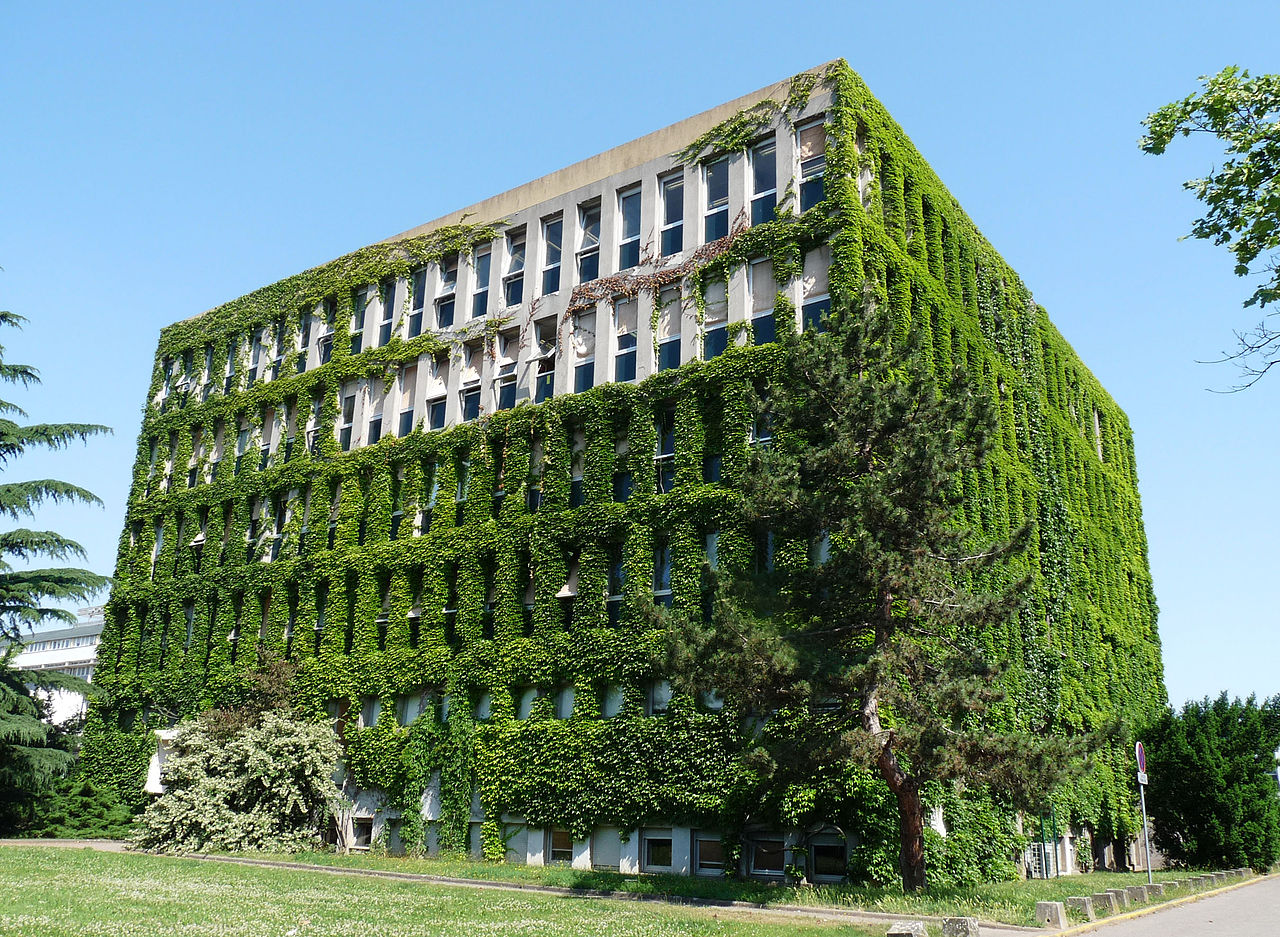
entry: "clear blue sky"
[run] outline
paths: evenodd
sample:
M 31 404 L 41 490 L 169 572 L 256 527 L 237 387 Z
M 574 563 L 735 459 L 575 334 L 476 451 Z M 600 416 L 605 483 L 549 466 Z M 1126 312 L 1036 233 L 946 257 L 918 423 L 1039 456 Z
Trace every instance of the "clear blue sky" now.
M 1230 367 L 1196 364 L 1231 344 L 1230 330 L 1255 321 L 1239 305 L 1249 291 L 1220 248 L 1180 240 L 1199 207 L 1179 183 L 1210 168 L 1218 154 L 1211 145 L 1180 145 L 1163 159 L 1142 156 L 1135 145 L 1145 113 L 1194 90 L 1196 77 L 1235 62 L 1256 72 L 1280 71 L 1274 2 L 998 4 L 783 3 L 685 4 L 409 4 L 8 4 L 0 23 L 0 304 L 33 320 L 24 333 L 0 336 L 9 360 L 32 362 L 44 371 L 45 392 L 21 397 L 35 419 L 98 421 L 115 427 L 115 437 L 52 458 L 31 457 L 7 471 L 85 483 L 103 497 L 106 509 L 50 510 L 39 521 L 81 539 L 96 570 L 111 572 L 155 339 L 162 326 L 832 58 L 844 57 L 868 82 L 986 235 L 1011 263 L 1133 422 L 1171 700 L 1218 693 L 1280 693 L 1275 580 L 1279 541 L 1267 494 L 1276 479 L 1280 374 L 1244 395 L 1211 395 L 1236 377 Z

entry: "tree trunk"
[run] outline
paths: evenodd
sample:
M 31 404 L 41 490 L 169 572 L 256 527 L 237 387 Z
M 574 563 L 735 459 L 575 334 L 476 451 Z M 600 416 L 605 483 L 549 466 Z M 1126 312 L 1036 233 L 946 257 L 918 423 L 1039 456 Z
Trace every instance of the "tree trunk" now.
M 904 891 L 909 893 L 925 888 L 924 832 L 924 811 L 918 787 L 913 783 L 908 782 L 895 792 L 898 800 L 900 832 L 900 870 Z
M 879 686 L 877 677 L 864 693 L 861 714 L 862 726 L 880 745 L 876 758 L 876 763 L 882 777 L 898 801 L 900 833 L 900 872 L 904 889 L 908 894 L 925 887 L 925 871 L 923 829 L 924 819 L 918 779 L 907 774 L 898 759 L 892 730 L 885 730 L 879 717 Z M 876 649 L 887 647 L 892 639 L 892 594 L 882 589 L 879 598 L 880 615 L 876 630 Z

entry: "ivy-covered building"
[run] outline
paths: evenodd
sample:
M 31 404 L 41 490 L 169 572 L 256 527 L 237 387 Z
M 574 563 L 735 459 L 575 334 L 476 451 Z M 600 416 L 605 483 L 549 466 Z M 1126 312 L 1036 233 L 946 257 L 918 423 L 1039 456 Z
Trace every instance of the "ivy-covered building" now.
M 995 536 L 1034 519 L 1038 531 L 1026 561 L 1035 579 L 1034 607 L 993 639 L 992 651 L 1009 664 L 1010 718 L 1035 731 L 1072 732 L 1147 717 L 1165 698 L 1129 422 L 859 78 L 842 61 L 825 65 L 164 329 L 158 344 L 95 682 L 104 690 L 87 727 L 86 764 L 136 799 L 159 727 L 245 694 L 245 676 L 270 654 L 297 662 L 296 694 L 306 708 L 335 717 L 346 748 L 345 780 L 355 808 L 340 820 L 344 838 L 422 849 L 468 849 L 491 858 L 645 870 L 772 875 L 802 864 L 813 878 L 842 875 L 855 845 L 871 836 L 864 782 L 816 778 L 813 790 L 771 798 L 740 759 L 751 701 L 673 693 L 661 669 L 663 639 L 645 605 L 698 609 L 704 564 L 745 571 L 768 549 L 773 563 L 807 562 L 808 546 L 764 539 L 740 520 L 735 487 L 766 428 L 749 409 L 750 390 L 774 367 L 778 332 L 813 327 L 834 303 L 875 303 L 890 310 L 898 334 L 917 333 L 940 373 L 962 363 L 1000 403 L 1000 438 L 987 468 L 963 480 L 970 519 Z M 1121 747 L 1098 754 L 1091 775 L 1060 795 L 1057 815 L 1108 840 L 1129 834 L 1134 809 Z

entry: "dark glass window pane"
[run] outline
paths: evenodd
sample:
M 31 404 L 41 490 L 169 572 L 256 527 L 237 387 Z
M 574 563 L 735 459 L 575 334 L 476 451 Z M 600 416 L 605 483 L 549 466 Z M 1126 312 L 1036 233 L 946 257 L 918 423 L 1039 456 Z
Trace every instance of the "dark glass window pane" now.
M 714 208 L 728 201 L 729 180 L 728 159 L 723 158 L 706 166 L 707 208 Z
M 392 321 L 385 321 L 381 323 L 379 333 L 379 346 L 385 346 L 390 340 L 392 332 Z
M 588 282 L 597 278 L 599 274 L 599 255 L 597 251 L 591 253 L 582 255 L 579 259 L 579 282 Z
M 802 313 L 804 328 L 816 328 L 820 331 L 825 331 L 824 317 L 830 312 L 830 299 L 823 299 L 808 303 L 803 306 Z
M 584 503 L 585 497 L 584 480 L 580 478 L 571 479 L 570 503 L 570 507 L 578 507 Z
M 668 838 L 659 839 L 655 838 L 645 840 L 646 849 L 645 864 L 654 867 L 669 868 L 672 864 L 672 840 Z
M 554 378 L 554 373 L 539 374 L 536 379 L 535 390 L 535 403 L 540 403 L 552 397 Z
M 350 426 L 340 429 L 340 447 L 342 451 L 349 451 L 351 444 L 352 430 Z M 236 463 L 237 470 L 238 470 L 241 457 L 237 456 Z
M 704 360 L 711 360 L 725 351 L 727 347 L 727 328 L 723 326 L 707 331 L 704 337 Z
M 368 440 L 367 444 L 371 445 L 379 441 L 381 437 L 382 421 L 380 417 L 371 420 L 369 425 L 368 436 Z
M 631 494 L 633 487 L 633 479 L 631 471 L 617 471 L 613 477 L 613 498 L 615 502 L 624 502 L 628 500 Z
M 658 367 L 659 371 L 678 367 L 680 363 L 680 338 L 674 338 L 661 343 L 659 347 L 659 358 Z
M 516 394 L 516 385 L 514 381 L 510 381 L 500 385 L 498 407 L 500 409 L 509 409 L 515 406 Z
M 439 400 L 431 403 L 429 407 L 429 428 L 435 430 L 443 428 L 445 424 L 446 404 L 445 400 Z
M 507 306 L 519 305 L 522 301 L 524 277 L 521 275 L 510 278 L 505 281 L 505 301 Z
M 636 376 L 636 351 L 631 351 L 618 354 L 615 359 L 615 381 L 622 382 L 634 380 Z
M 813 857 L 813 870 L 815 874 L 826 876 L 843 876 L 846 872 L 845 848 L 839 844 L 816 844 L 812 847 Z
M 705 234 L 704 241 L 708 243 L 719 239 L 728 235 L 729 223 L 728 209 L 723 209 L 707 216 L 705 220 Z
M 802 182 L 800 188 L 800 209 L 803 213 L 822 201 L 824 196 L 823 179 L 819 177 Z
M 409 317 L 408 332 L 408 337 L 413 338 L 421 335 L 423 316 L 420 310 L 414 313 Z
M 479 416 L 480 400 L 480 391 L 478 388 L 470 390 L 464 392 L 463 399 L 463 421 L 475 420 Z
M 697 840 L 697 869 L 702 870 L 720 870 L 724 868 L 723 844 L 718 840 L 705 840 Z
M 402 437 L 407 435 L 413 430 L 414 416 L 414 412 L 411 410 L 400 413 L 398 435 Z
M 657 455 L 662 456 L 674 455 L 675 449 L 675 413 L 673 409 L 665 409 L 659 412 L 655 425 L 657 436 Z
M 641 194 L 638 190 L 625 194 L 620 201 L 620 211 L 622 218 L 621 236 L 622 240 L 638 239 L 640 235 L 641 213 Z
M 593 385 L 594 379 L 594 361 L 575 366 L 575 381 L 574 390 L 576 394 L 590 389 Z
M 631 240 L 620 245 L 619 258 L 619 270 L 625 270 L 638 265 L 640 260 L 640 240 Z
M 754 871 L 775 873 L 782 873 L 784 864 L 784 849 L 781 841 L 763 841 L 755 844 L 752 857 L 752 867 Z
M 662 256 L 668 256 L 680 252 L 683 248 L 683 231 L 682 224 L 678 226 L 662 230 L 661 245 L 661 250 Z
M 774 142 L 770 141 L 759 145 L 754 150 L 752 156 L 753 184 L 753 192 L 760 193 L 775 190 L 777 185 L 776 174 L 776 146 Z
M 560 287 L 560 269 L 558 266 L 544 270 L 543 275 L 542 291 L 544 295 L 554 293 L 558 291 Z
M 484 317 L 487 313 L 488 290 L 484 290 L 473 294 L 472 318 Z
M 331 359 L 332 349 L 332 337 L 326 337 L 319 342 L 320 362 L 322 364 L 328 363 Z M 230 382 L 230 377 L 227 381 Z
M 754 340 L 755 345 L 762 345 L 775 341 L 776 335 L 774 316 L 770 314 L 768 315 L 755 317 L 752 321 Z
M 775 196 L 772 192 L 752 200 L 751 207 L 751 224 L 755 225 L 764 223 L 773 220 L 775 216 Z
M 454 322 L 454 315 L 455 301 L 452 299 L 441 301 L 438 305 L 437 324 L 439 328 L 445 328 L 452 327 Z
M 722 456 L 718 454 L 704 455 L 703 464 L 703 481 L 709 483 L 716 483 L 721 482 Z
M 668 460 L 660 463 L 656 466 L 656 493 L 667 493 L 673 490 L 675 486 L 675 467 L 672 461 Z

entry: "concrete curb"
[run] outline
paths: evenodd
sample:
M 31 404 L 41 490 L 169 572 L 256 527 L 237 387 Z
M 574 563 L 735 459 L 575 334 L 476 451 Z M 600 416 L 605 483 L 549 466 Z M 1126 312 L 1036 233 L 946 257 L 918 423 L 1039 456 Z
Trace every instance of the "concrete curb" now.
M 1098 930 L 1107 926 L 1162 911 L 1248 886 L 1272 877 L 1267 874 L 1254 876 L 1244 881 L 1148 906 L 1119 914 L 1095 921 L 1052 932 L 1055 937 L 1069 937 Z

